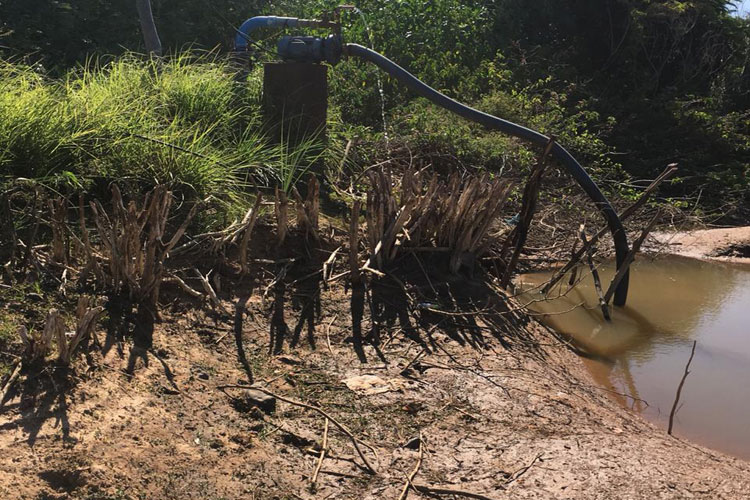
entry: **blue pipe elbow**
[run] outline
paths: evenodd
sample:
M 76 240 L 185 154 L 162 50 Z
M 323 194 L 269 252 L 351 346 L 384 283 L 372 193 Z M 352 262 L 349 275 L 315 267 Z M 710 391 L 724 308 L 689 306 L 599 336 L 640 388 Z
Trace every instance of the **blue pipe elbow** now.
M 298 25 L 299 18 L 272 16 L 257 16 L 247 20 L 241 25 L 235 38 L 235 51 L 242 52 L 247 50 L 249 41 L 253 32 L 261 28 L 268 27 L 278 28 L 295 27 Z

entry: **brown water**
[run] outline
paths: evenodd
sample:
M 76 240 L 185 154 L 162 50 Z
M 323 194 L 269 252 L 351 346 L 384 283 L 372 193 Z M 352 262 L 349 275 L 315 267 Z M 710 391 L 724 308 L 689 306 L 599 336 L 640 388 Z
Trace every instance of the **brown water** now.
M 540 319 L 554 329 L 569 336 L 589 351 L 603 357 L 602 361 L 585 360 L 587 367 L 596 381 L 606 388 L 624 395 L 612 395 L 623 405 L 666 427 L 677 388 L 690 355 L 693 340 L 697 340 L 697 348 L 680 400 L 680 407 L 674 422 L 674 434 L 737 456 L 750 459 L 750 266 L 706 262 L 676 257 L 642 258 L 633 268 L 628 306 L 614 309 L 612 323 L 603 321 L 588 268 L 580 285 L 568 292 L 567 277 L 552 295 L 563 295 L 551 301 L 531 303 L 529 307 L 543 314 Z M 540 298 L 538 292 L 529 289 L 546 281 L 550 273 L 536 273 L 522 276 L 518 284 L 529 292 L 523 297 L 527 303 Z M 610 265 L 600 270 L 605 288 L 614 274 Z

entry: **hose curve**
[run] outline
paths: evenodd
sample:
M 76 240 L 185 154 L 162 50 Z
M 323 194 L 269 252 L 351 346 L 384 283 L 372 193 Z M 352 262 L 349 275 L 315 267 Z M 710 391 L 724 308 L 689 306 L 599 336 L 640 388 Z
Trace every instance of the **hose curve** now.
M 454 100 L 425 84 L 399 65 L 373 50 L 357 44 L 345 44 L 343 53 L 371 62 L 403 84 L 430 101 L 464 118 L 478 123 L 489 129 L 497 130 L 543 147 L 549 143 L 550 138 L 536 131 L 480 111 Z M 552 156 L 562 163 L 586 193 L 593 201 L 606 220 L 614 241 L 618 269 L 624 264 L 629 247 L 625 230 L 616 212 L 609 201 L 578 161 L 563 147 L 555 142 L 551 151 Z M 626 304 L 629 284 L 629 271 L 624 277 L 616 290 L 613 301 L 616 306 L 622 306 Z

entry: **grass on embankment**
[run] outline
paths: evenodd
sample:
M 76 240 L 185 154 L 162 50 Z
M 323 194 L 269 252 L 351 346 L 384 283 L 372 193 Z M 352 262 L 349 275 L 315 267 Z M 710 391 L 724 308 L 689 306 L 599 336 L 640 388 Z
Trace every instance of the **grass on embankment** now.
M 160 61 L 146 61 L 134 55 L 119 58 L 107 64 L 91 63 L 70 73 L 62 79 L 52 80 L 23 65 L 0 62 L 0 184 L 5 185 L 16 178 L 27 178 L 55 188 L 66 185 L 75 189 L 105 188 L 112 180 L 142 190 L 158 183 L 166 184 L 184 196 L 204 198 L 210 194 L 230 201 L 253 185 L 280 182 L 304 169 L 312 148 L 308 147 L 299 154 L 290 154 L 289 148 L 271 144 L 263 135 L 260 114 L 260 76 L 252 73 L 242 85 L 236 82 L 234 71 L 222 58 L 184 54 Z

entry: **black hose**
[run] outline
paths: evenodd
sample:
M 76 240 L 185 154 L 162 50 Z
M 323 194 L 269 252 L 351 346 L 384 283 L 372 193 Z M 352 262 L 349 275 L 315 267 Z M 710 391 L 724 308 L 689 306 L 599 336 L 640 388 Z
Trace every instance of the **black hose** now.
M 345 54 L 358 57 L 374 64 L 423 97 L 442 107 L 467 119 L 481 124 L 488 128 L 500 131 L 543 147 L 549 143 L 550 138 L 536 131 L 477 110 L 456 101 L 430 87 L 400 66 L 377 52 L 357 44 L 345 44 L 344 49 Z M 552 155 L 564 165 L 605 217 L 614 240 L 618 270 L 624 262 L 629 249 L 627 238 L 622 222 L 606 197 L 580 164 L 567 150 L 555 142 L 551 151 Z M 617 306 L 624 306 L 627 300 L 629 277 L 628 271 L 617 288 L 612 302 Z

